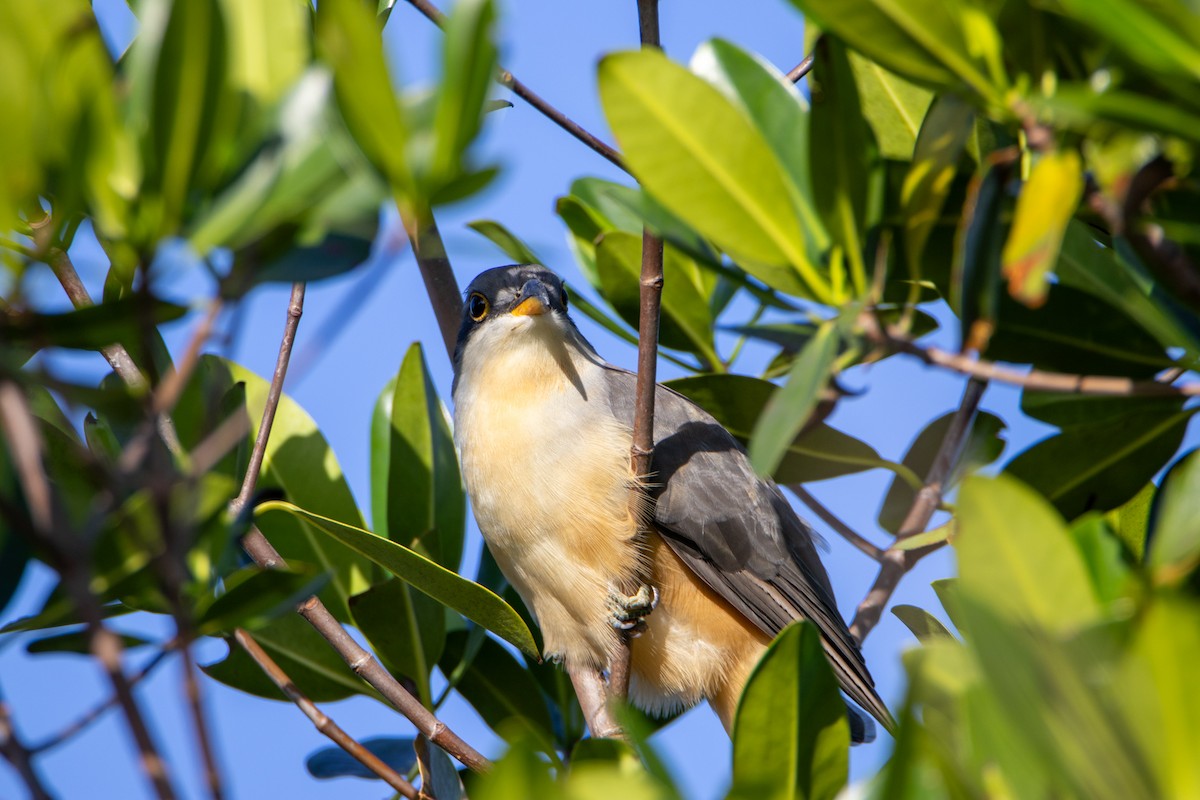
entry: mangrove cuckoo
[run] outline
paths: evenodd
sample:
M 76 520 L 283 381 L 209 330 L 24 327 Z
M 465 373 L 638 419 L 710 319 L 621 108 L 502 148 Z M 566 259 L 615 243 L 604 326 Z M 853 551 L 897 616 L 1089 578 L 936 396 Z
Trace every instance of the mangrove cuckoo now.
M 829 580 L 815 550 L 811 528 L 796 515 L 774 482 L 757 476 L 739 442 L 704 410 L 668 388 L 657 386 L 651 475 L 634 476 L 630 460 L 636 375 L 605 363 L 568 317 L 568 296 L 560 278 L 539 265 L 513 265 L 484 271 L 468 287 L 454 361 L 455 436 L 466 485 L 481 532 L 503 573 L 522 597 L 542 629 L 546 656 L 575 669 L 604 669 L 623 629 L 643 616 L 642 634 L 631 641 L 630 701 L 651 714 L 662 714 L 708 700 L 729 733 L 742 687 L 772 638 L 794 619 L 811 619 L 821 632 L 825 652 L 846 695 L 886 725 L 890 719 L 857 646 L 837 610 Z M 656 535 L 639 548 L 629 494 L 634 485 L 645 490 L 643 515 Z M 852 734 L 858 742 L 869 737 L 872 725 L 850 708 Z M 618 588 L 640 579 L 646 585 L 632 598 Z

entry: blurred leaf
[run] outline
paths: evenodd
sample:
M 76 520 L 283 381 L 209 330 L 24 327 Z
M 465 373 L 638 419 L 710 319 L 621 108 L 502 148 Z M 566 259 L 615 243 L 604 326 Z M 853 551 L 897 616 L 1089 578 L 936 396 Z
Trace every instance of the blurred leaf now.
M 1148 563 L 1153 571 L 1156 584 L 1176 584 L 1192 572 L 1200 562 L 1200 451 L 1193 450 L 1178 461 L 1165 476 L 1157 503 L 1152 543 L 1149 549 Z
M 196 611 L 195 630 L 202 635 L 216 636 L 240 627 L 253 631 L 265 626 L 282 615 L 292 612 L 297 604 L 314 594 L 328 582 L 329 576 L 310 567 L 293 563 L 286 569 L 266 569 L 254 566 L 245 568 L 223 578 L 224 592 L 200 604 Z
M 1178 403 L 1159 403 L 1156 411 L 1136 406 L 1131 413 L 1087 424 L 1075 425 L 1041 441 L 1019 454 L 1005 466 L 1005 472 L 1029 484 L 1050 500 L 1063 516 L 1072 519 L 1089 510 L 1105 511 L 1117 507 L 1133 497 L 1169 460 L 1179 447 L 1193 411 L 1180 411 Z
M 325 779 L 344 777 L 357 777 L 378 781 L 380 777 L 336 744 L 315 750 L 305 760 L 306 769 L 314 778 Z M 361 745 L 402 776 L 416 764 L 412 738 L 382 736 L 359 740 Z
M 1085 2 L 1081 0 L 1062 0 L 1053 7 L 1098 32 L 1103 38 L 1125 52 L 1133 63 L 1153 74 L 1161 73 L 1194 81 L 1200 77 L 1200 29 L 1190 8 L 1168 3 L 1145 3 L 1126 0 L 1100 0 Z
M 959 317 L 964 348 L 981 349 L 986 346 L 995 325 L 1000 295 L 999 286 L 1001 271 L 1001 244 L 1007 236 L 1008 224 L 1005 218 L 1006 202 L 1005 188 L 1006 168 L 992 165 L 983 175 L 972 180 L 954 242 L 954 252 L 948 300 Z
M 517 264 L 541 264 L 540 260 L 527 244 L 498 222 L 491 220 L 477 220 L 466 224 L 466 226 L 488 239 Z
M 543 694 L 530 672 L 501 646 L 491 639 L 485 637 L 478 652 L 458 680 L 456 688 L 494 731 L 510 742 L 525 738 L 536 743 L 543 752 L 554 753 L 556 745 L 555 733 Z M 439 664 L 444 674 L 450 675 L 464 658 L 469 634 L 465 631 L 456 631 L 447 636 L 445 649 Z
M 417 685 L 419 699 L 428 707 L 432 707 L 432 693 L 430 689 L 430 674 L 441 656 L 445 642 L 446 610 L 440 603 L 397 579 L 390 579 L 350 598 L 350 606 L 354 623 L 370 643 L 372 650 L 392 673 L 408 677 Z
M 902 604 L 891 607 L 892 613 L 923 643 L 940 639 L 954 639 L 952 635 L 939 620 L 927 611 L 915 606 Z
M 541 800 L 562 800 L 565 795 L 551 773 L 551 766 L 532 742 L 527 739 L 512 744 L 502 758 L 496 761 L 489 772 L 472 778 L 468 788 L 469 796 L 474 800 L 512 800 L 516 798 L 537 798 Z
M 944 490 L 949 489 L 970 472 L 998 459 L 1006 446 L 1001 435 L 1008 426 L 998 417 L 986 411 L 975 415 L 970 433 Z M 953 422 L 956 412 L 949 412 L 928 423 L 911 443 L 902 463 L 922 479 L 929 473 L 938 452 Z M 878 526 L 896 535 L 915 498 L 915 488 L 897 476 L 892 481 L 878 515 Z
M 330 702 L 361 694 L 386 702 L 375 690 L 355 675 L 329 643 L 298 614 L 289 614 L 280 617 L 267 626 L 251 634 L 254 639 L 276 662 L 309 699 L 317 703 Z M 233 688 L 258 696 L 283 701 L 287 699 L 240 646 L 231 642 L 229 654 L 220 661 L 201 668 L 207 675 Z
M 24 538 L 16 534 L 9 525 L 6 518 L 4 524 L 0 524 L 0 612 L 4 611 L 18 589 L 32 554 Z M 4 449 L 0 448 L 0 494 L 4 495 L 6 500 L 10 499 L 4 479 L 5 459 Z
M 1034 165 L 1017 201 L 1012 227 L 1002 253 L 1003 273 L 1008 280 L 1010 296 L 1032 309 L 1042 305 L 1049 287 L 1047 276 L 1057 260 L 1065 229 L 1079 204 L 1083 191 L 1083 169 L 1081 157 L 1074 149 L 1045 153 Z
M 855 52 L 848 52 L 849 62 L 854 75 L 862 105 L 862 112 L 873 132 L 883 158 L 904 161 L 915 160 L 914 147 L 933 97 L 933 93 L 904 79 Z M 944 100 L 948 95 L 938 99 Z
M 464 578 L 411 550 L 368 531 L 314 513 L 283 501 L 270 501 L 259 506 L 256 512 L 258 519 L 276 512 L 283 512 L 299 520 L 383 567 L 426 594 L 500 636 L 531 656 L 537 657 L 537 650 L 531 632 L 515 611 L 493 592 Z
M 607 56 L 599 67 L 600 93 L 611 128 L 621 145 L 625 159 L 646 190 L 673 213 L 711 239 L 754 276 L 783 291 L 829 300 L 827 283 L 808 261 L 805 239 L 781 165 L 760 131 L 716 89 L 666 58 L 660 52 L 649 50 Z
M 335 233 L 329 233 L 316 245 L 291 247 L 277 257 L 270 260 L 254 271 L 254 277 L 257 282 L 313 282 L 343 274 L 367 261 L 371 253 L 374 231 L 370 231 L 372 236 L 364 236 Z
M 496 12 L 492 0 L 464 0 L 454 4 L 446 22 L 442 58 L 442 82 L 438 91 L 433 130 L 435 141 L 429 170 L 435 191 L 464 172 L 463 155 L 480 130 L 486 98 L 495 76 L 497 52 L 493 37 Z
M 431 742 L 423 735 L 419 735 L 414 744 L 421 781 L 421 793 L 443 800 L 462 800 L 466 797 L 461 778 L 454 763 L 446 752 Z
M 934 590 L 946 614 L 957 630 L 965 635 L 967 630 L 965 617 L 962 608 L 960 580 L 956 578 L 947 578 L 933 581 L 930 585 Z
M 708 301 L 714 282 L 712 275 L 700 269 L 694 261 L 667 245 L 664 249 L 663 262 L 664 277 L 661 302 L 660 341 L 663 346 L 697 353 L 708 365 L 720 365 L 720 360 L 714 349 L 712 328 L 713 324 Z M 620 232 L 602 234 L 596 245 L 596 266 L 602 294 L 627 323 L 636 330 L 639 316 L 642 237 Z
M 95 350 L 117 343 L 136 343 L 140 340 L 146 327 L 160 325 L 180 318 L 187 313 L 188 308 L 163 301 L 148 300 L 140 297 L 132 297 L 62 313 L 45 314 L 29 312 L 0 312 L 0 338 L 7 344 L 27 343 L 37 348 L 48 347 Z
M 90 655 L 90 636 L 86 630 L 81 630 L 37 638 L 26 645 L 26 651 L 31 654 L 73 654 Z M 123 648 L 131 649 L 156 643 L 151 640 L 129 634 L 118 634 Z
M 917 533 L 898 539 L 891 547 L 899 551 L 915 550 L 951 542 L 956 534 L 956 525 L 953 519 L 946 523 L 926 531 Z
M 227 24 L 230 57 L 229 82 L 235 87 L 245 90 L 263 104 L 271 103 L 287 90 L 304 70 L 311 57 L 310 11 L 305 4 L 296 0 L 259 0 L 255 2 L 242 2 L 238 0 L 220 0 L 220 6 Z
M 1097 514 L 1088 514 L 1075 522 L 1070 530 L 1076 545 L 1082 555 L 1098 599 L 1107 606 L 1124 595 L 1131 573 L 1122 556 L 1122 544 L 1106 523 L 1103 517 Z
M 1142 562 L 1147 542 L 1151 515 L 1157 492 L 1157 486 L 1152 482 L 1148 482 L 1134 497 L 1119 507 L 1104 514 L 1106 521 L 1137 562 Z
M 820 634 L 810 621 L 792 623 L 776 638 L 750 676 L 738 706 L 733 735 L 733 786 L 728 797 L 752 799 L 801 797 L 816 800 L 833 798 L 846 783 L 848 771 L 849 727 L 846 708 L 839 693 L 837 683 L 822 648 Z
M 1043 498 L 1016 480 L 1003 476 L 991 480 L 976 476 L 968 479 L 960 490 L 957 505 L 960 532 L 955 542 L 963 594 L 985 605 L 991 615 L 1018 624 L 1036 624 L 1049 631 L 1065 632 L 1097 620 L 1100 611 L 1083 559 L 1058 515 Z
M 121 453 L 121 445 L 108 423 L 102 419 L 88 412 L 84 419 L 84 432 L 85 440 L 91 453 L 98 459 L 111 468 L 116 465 Z
M 939 220 L 967 140 L 973 129 L 975 117 L 972 108 L 954 94 L 938 96 L 928 108 L 910 153 L 912 162 L 904 179 L 901 195 L 905 224 L 905 248 L 909 264 L 919 264 L 929 235 Z
M 377 533 L 412 549 L 452 570 L 457 569 L 461 558 L 465 521 L 465 496 L 448 415 L 438 397 L 420 343 L 414 343 L 407 351 L 397 375 L 384 389 L 376 405 L 372 423 L 372 516 L 376 523 Z
M 835 244 L 841 246 L 841 255 L 850 266 L 854 294 L 860 294 L 866 290 L 867 281 L 863 253 L 866 231 L 873 221 L 870 197 L 876 180 L 881 174 L 877 168 L 878 148 L 863 113 L 855 80 L 845 46 L 837 39 L 822 35 L 817 45 L 815 66 L 811 76 L 813 109 L 809 159 L 816 208 Z M 839 275 L 840 264 L 830 263 L 830 278 L 837 295 L 845 278 Z
M 796 359 L 785 384 L 773 394 L 756 421 L 750 440 L 749 451 L 750 460 L 759 474 L 770 475 L 784 458 L 789 445 L 801 430 L 821 396 L 831 374 L 839 343 L 836 327 L 831 323 L 824 323 Z

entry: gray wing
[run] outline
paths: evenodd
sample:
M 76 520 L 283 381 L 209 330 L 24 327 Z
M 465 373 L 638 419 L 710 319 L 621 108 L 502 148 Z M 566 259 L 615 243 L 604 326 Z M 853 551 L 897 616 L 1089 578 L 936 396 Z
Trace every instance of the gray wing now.
M 797 617 L 812 620 L 821 632 L 824 648 L 840 684 L 853 701 L 890 728 L 891 719 L 874 686 L 859 649 L 838 612 L 829 579 L 814 546 L 812 529 L 795 514 L 774 482 L 757 477 L 740 443 L 705 411 L 680 394 L 659 385 L 655 399 L 655 440 L 650 493 L 656 498 L 655 525 L 667 544 L 697 576 L 766 634 L 773 637 Z M 635 403 L 635 375 L 612 367 L 609 402 L 614 415 L 632 426 Z

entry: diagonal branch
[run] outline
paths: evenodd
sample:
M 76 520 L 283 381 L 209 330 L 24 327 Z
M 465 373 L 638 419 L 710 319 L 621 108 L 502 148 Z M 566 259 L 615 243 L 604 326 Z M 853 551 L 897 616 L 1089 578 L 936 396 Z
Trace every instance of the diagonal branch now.
M 810 509 L 836 532 L 853 545 L 876 561 L 882 561 L 886 551 L 877 546 L 851 528 L 811 494 L 800 484 L 788 484 L 788 488 Z
M 402 223 L 408 237 L 434 311 L 448 356 L 453 361 L 455 351 L 462 304 L 462 297 L 431 208 L 407 209 L 398 203 Z
M 921 558 L 941 546 L 937 545 L 911 550 L 898 549 L 896 545 L 905 539 L 924 531 L 941 502 L 948 481 L 965 445 L 983 393 L 987 385 L 985 381 L 972 377 L 967 383 L 960 404 L 927 475 L 925 484 L 917 494 L 898 531 L 895 542 L 883 555 L 880 569 L 873 585 L 858 607 L 850 629 L 851 634 L 860 644 L 878 622 L 886 605 L 902 578 Z
M 233 633 L 233 638 L 283 693 L 291 701 L 310 719 L 316 729 L 361 763 L 403 796 L 414 800 L 419 796 L 415 787 L 373 753 L 345 732 L 341 727 L 318 708 L 307 696 L 302 693 L 287 674 L 262 648 L 247 631 L 239 628 Z
M 811 71 L 815 62 L 815 54 L 810 54 L 785 75 L 792 83 L 797 83 Z

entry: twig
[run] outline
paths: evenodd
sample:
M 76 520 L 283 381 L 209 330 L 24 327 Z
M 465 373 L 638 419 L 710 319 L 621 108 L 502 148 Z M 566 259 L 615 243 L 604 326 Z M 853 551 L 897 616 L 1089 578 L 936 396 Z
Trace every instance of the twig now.
M 904 575 L 922 558 L 940 545 L 910 550 L 897 549 L 896 544 L 925 530 L 941 502 L 947 482 L 967 440 L 981 398 L 987 383 L 972 377 L 967 383 L 958 409 L 944 438 L 927 475 L 925 486 L 918 492 L 898 531 L 895 542 L 883 555 L 880 568 L 874 583 L 864 599 L 859 605 L 849 631 L 860 644 L 879 621 L 884 608 Z
M 225 795 L 220 771 L 210 729 L 206 717 L 202 694 L 196 674 L 198 670 L 190 650 L 191 634 L 189 630 L 188 635 L 189 641 L 185 641 L 181 648 L 184 688 L 184 694 L 187 699 L 194 730 L 204 766 L 206 785 L 213 800 L 221 800 Z
M 95 706 L 57 733 L 28 748 L 30 752 L 36 754 L 53 748 L 68 741 L 101 717 L 104 713 L 118 704 L 118 699 L 114 694 Z M 171 646 L 167 646 L 153 656 L 139 672 L 129 677 L 130 686 L 135 686 L 143 680 L 160 665 L 171 652 Z
M 799 484 L 789 484 L 788 488 L 807 506 L 839 535 L 876 561 L 882 561 L 885 554 L 885 550 L 877 546 L 851 528 L 833 513 L 810 493 Z
M 654 445 L 654 425 L 657 347 L 659 333 L 661 298 L 663 286 L 663 242 L 644 228 L 640 280 L 639 332 L 636 395 L 631 460 L 632 473 L 641 481 L 650 476 Z M 620 637 L 621 645 L 612 656 L 609 667 L 609 694 L 623 701 L 628 694 L 631 655 L 630 635 L 627 631 Z M 637 0 L 640 40 L 643 48 L 660 48 L 658 0 Z M 639 550 L 644 550 L 651 535 L 644 508 L 648 501 L 643 486 L 637 485 L 631 491 L 630 501 L 638 527 L 635 545 Z M 635 575 L 635 586 L 625 587 L 632 595 L 646 576 Z
M 1138 219 L 1144 212 L 1151 196 L 1175 177 L 1174 166 L 1168 158 L 1160 154 L 1140 168 L 1130 181 L 1118 214 L 1108 220 L 1115 235 L 1124 234 L 1160 280 L 1165 284 L 1182 300 L 1192 308 L 1200 308 L 1200 273 L 1184 249 L 1177 243 L 1166 238 L 1161 226 L 1154 224 L 1138 225 Z
M 29 791 L 31 800 L 51 800 L 52 796 L 42 781 L 33 763 L 32 756 L 36 752 L 23 744 L 15 730 L 6 701 L 0 695 L 0 752 L 9 762 L 21 777 Z
M 585 129 L 536 93 L 507 70 L 500 68 L 497 80 L 562 129 L 622 170 L 628 171 L 616 150 Z M 427 0 L 408 0 L 410 4 L 428 19 L 440 27 L 444 27 L 446 17 Z
M 236 641 L 276 685 L 312 722 L 315 728 L 374 773 L 404 797 L 415 800 L 418 795 L 416 788 L 373 753 L 349 735 L 300 691 L 286 673 L 244 629 L 236 629 L 233 636 Z
M 444 244 L 431 209 L 412 210 L 401 207 L 400 212 L 402 221 L 421 272 L 424 283 L 438 323 L 449 358 L 453 360 L 455 351 L 462 304 L 461 294 L 447 255 Z
M 811 71 L 815 62 L 815 54 L 809 54 L 798 64 L 793 69 L 788 72 L 786 77 L 793 83 L 797 83 Z
M 344 660 L 354 673 L 374 687 L 426 736 L 471 769 L 485 772 L 490 766 L 490 762 L 441 722 L 393 677 L 372 654 L 355 641 L 315 594 L 300 604 L 297 610 Z M 259 465 L 254 471 L 248 469 L 238 496 L 230 505 L 231 513 L 241 513 L 254 489 L 282 388 L 295 337 L 295 330 L 302 313 L 303 291 L 294 289 L 276 366 L 254 449 L 258 454 L 251 453 L 251 462 L 257 461 Z M 270 569 L 286 567 L 286 562 L 257 527 L 251 526 L 242 543 L 243 548 L 259 566 Z
M 42 442 L 32 413 L 20 388 L 11 381 L 1 381 L 0 386 L 0 425 L 7 440 L 19 481 L 29 505 L 34 534 L 48 549 L 62 578 L 62 582 L 87 628 L 90 651 L 104 668 L 139 750 L 143 769 L 161 800 L 172 800 L 175 796 L 164 762 L 155 746 L 121 663 L 123 648 L 120 638 L 104 626 L 98 600 L 92 592 L 87 572 L 81 567 L 86 555 L 79 552 L 83 543 L 69 528 L 60 504 L 56 500 L 42 461 Z

